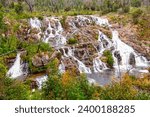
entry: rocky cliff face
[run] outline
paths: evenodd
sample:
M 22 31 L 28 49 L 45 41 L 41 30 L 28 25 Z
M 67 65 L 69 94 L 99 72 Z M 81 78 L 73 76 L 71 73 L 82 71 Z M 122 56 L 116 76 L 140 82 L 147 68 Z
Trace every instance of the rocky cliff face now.
M 111 58 L 106 58 L 107 55 L 103 55 L 106 50 L 111 52 L 113 57 L 114 57 L 114 64 L 118 64 L 122 66 L 124 70 L 125 65 L 126 66 L 127 66 L 126 70 L 130 68 L 130 64 L 132 66 L 138 66 L 138 62 L 142 62 L 145 67 L 147 65 L 144 62 L 146 59 L 140 55 L 138 55 L 138 52 L 141 52 L 140 49 L 137 52 L 132 49 L 132 47 L 127 46 L 127 45 L 119 40 L 121 38 L 125 42 L 128 44 L 128 42 L 134 38 L 136 38 L 135 31 L 130 28 L 129 29 L 131 30 L 124 31 L 128 28 L 115 25 L 110 25 L 107 19 L 106 18 L 102 18 L 95 16 L 69 16 L 67 17 L 47 17 L 45 18 L 41 21 L 36 18 L 30 20 L 31 29 L 28 31 L 30 36 L 31 35 L 33 31 L 34 36 L 31 36 L 34 40 L 41 40 L 45 42 L 45 43 L 49 43 L 54 49 L 62 54 L 61 60 L 61 67 L 63 64 L 63 68 L 67 70 L 74 68 L 80 72 L 80 73 L 84 72 L 85 73 L 99 72 L 105 69 L 108 69 L 110 61 L 108 61 Z M 118 30 L 120 38 L 117 35 L 113 30 Z M 137 49 L 134 44 L 133 48 L 137 51 Z M 121 46 L 122 44 L 123 48 L 118 48 L 117 46 Z M 116 45 L 115 43 L 120 44 L 120 45 Z M 122 50 L 124 48 L 128 50 Z M 129 54 L 126 57 L 125 54 Z M 132 46 L 131 42 L 129 44 L 130 45 Z M 137 57 L 140 56 L 142 57 Z
M 146 40 L 145 39 L 141 39 L 141 36 L 139 34 L 141 33 L 141 29 L 142 27 L 133 24 L 130 18 L 128 19 L 129 21 L 123 21 L 127 23 L 124 25 L 123 23 L 119 23 L 115 21 L 112 21 L 112 19 L 108 19 L 111 21 L 112 27 L 113 28 L 117 30 L 118 30 L 120 36 L 122 41 L 123 41 L 132 47 L 138 52 L 142 54 L 144 56 L 149 60 L 150 60 L 150 39 L 149 41 L 148 36 Z M 117 17 L 115 18 L 119 19 L 123 22 L 122 20 L 124 19 L 125 20 L 126 17 L 121 15 L 122 16 L 120 16 L 117 15 L 113 17 Z M 145 18 L 144 20 L 146 20 Z
M 134 43 L 132 46 L 132 40 L 130 43 L 129 40 L 136 38 L 136 36 L 133 29 L 131 32 L 131 27 L 128 31 L 126 27 L 121 27 L 118 25 L 110 25 L 107 19 L 95 16 L 82 16 L 78 16 L 58 17 L 46 17 L 41 20 L 34 18 L 29 20 L 28 26 L 22 26 L 18 32 L 18 37 L 25 41 L 37 43 L 37 42 L 42 41 L 52 46 L 55 52 L 52 54 L 46 53 L 38 53 L 34 55 L 31 62 L 34 67 L 40 67 L 48 65 L 49 62 L 56 57 L 59 59 L 59 65 L 58 67 L 61 73 L 65 72 L 67 70 L 74 70 L 78 73 L 84 73 L 89 74 L 98 73 L 102 73 L 106 70 L 114 69 L 115 73 L 122 71 L 126 72 L 130 71 L 134 71 L 143 70 L 148 67 L 149 67 L 149 63 L 146 58 L 142 55 L 146 55 L 142 51 L 143 49 L 147 52 L 150 49 L 141 48 L 141 51 Z M 141 56 L 140 52 L 144 54 L 142 54 Z

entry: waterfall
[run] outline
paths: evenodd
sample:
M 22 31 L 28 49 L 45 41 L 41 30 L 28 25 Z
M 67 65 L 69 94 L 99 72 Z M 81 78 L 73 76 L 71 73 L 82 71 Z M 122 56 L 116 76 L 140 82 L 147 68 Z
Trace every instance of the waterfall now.
M 49 22 L 48 27 L 44 33 L 44 37 L 43 40 L 45 43 L 49 43 L 47 42 L 52 41 L 52 45 L 59 47 L 59 46 L 67 44 L 66 43 L 66 38 L 62 35 L 63 29 L 61 24 L 59 20 L 53 17 L 45 19 Z M 51 21 L 55 22 L 53 24 L 53 27 L 50 21 Z
M 68 27 L 69 25 L 71 29 L 72 30 L 66 34 L 70 33 L 72 36 L 75 32 L 80 30 L 80 27 L 85 27 L 89 25 L 99 25 L 99 26 L 108 28 L 112 33 L 112 39 L 110 40 L 104 33 L 99 30 L 98 31 L 98 37 L 99 49 L 96 50 L 98 54 L 97 55 L 99 56 L 94 57 L 93 60 L 93 66 L 92 66 L 95 73 L 102 72 L 107 69 L 106 63 L 102 62 L 100 59 L 102 56 L 104 51 L 107 50 L 111 50 L 115 62 L 114 63 L 114 67 L 118 72 L 118 68 L 119 69 L 123 71 L 127 71 L 133 68 L 139 67 L 140 68 L 144 68 L 148 67 L 148 62 L 145 57 L 142 56 L 138 53 L 131 47 L 123 42 L 120 39 L 117 31 L 112 29 L 110 23 L 109 25 L 108 19 L 95 16 L 83 15 L 79 15 L 77 16 L 69 19 L 68 23 Z M 86 73 L 91 74 L 92 72 L 90 68 L 85 65 L 83 61 L 79 60 L 74 54 L 74 49 L 73 49 L 67 45 L 67 36 L 65 36 L 65 32 L 63 28 L 59 19 L 60 18 L 52 17 L 46 17 L 45 20 L 47 24 L 44 31 L 41 29 L 44 24 L 43 21 L 38 20 L 37 18 L 31 19 L 30 20 L 30 24 L 32 28 L 36 28 L 40 31 L 38 35 L 43 34 L 42 38 L 43 42 L 48 43 L 52 46 L 59 49 L 61 48 L 62 50 L 63 56 L 62 58 L 72 58 L 77 63 L 78 69 L 81 73 Z M 64 64 L 61 58 L 61 64 L 59 66 L 60 73 L 66 72 L 65 71 L 65 61 Z M 135 59 L 135 66 L 131 65 L 130 60 L 134 55 Z M 117 51 L 120 58 L 119 64 L 118 62 L 118 58 L 114 55 Z M 139 71 L 148 72 L 143 69 Z M 134 62 L 134 57 L 133 60 Z
M 71 48 L 68 47 L 66 48 L 68 52 L 66 53 L 65 49 L 63 48 L 62 47 L 64 57 L 70 57 L 74 59 L 76 62 L 77 60 L 78 65 L 78 69 L 80 72 L 81 73 L 92 73 L 90 69 L 91 68 L 86 67 L 86 65 L 81 61 L 74 56 L 73 51 Z
M 45 32 L 43 41 L 46 43 L 48 43 L 49 38 L 54 38 L 55 36 L 52 31 L 54 30 L 51 28 L 51 25 L 49 21 L 48 27 Z M 51 33 L 48 33 L 49 32 Z
M 65 71 L 65 66 L 63 62 L 61 60 L 61 63 L 58 68 L 60 72 L 60 73 L 64 73 Z
M 37 19 L 39 18 L 34 18 L 33 20 L 31 17 L 30 22 L 30 24 L 32 28 L 35 28 L 40 29 L 42 25 L 41 24 L 40 20 Z
M 72 56 L 74 60 L 76 60 L 78 63 L 79 68 L 78 66 L 78 68 L 81 74 L 82 73 L 87 73 L 91 74 L 92 73 L 90 69 L 91 68 L 86 67 L 84 63 L 77 59 L 76 57 Z
M 21 62 L 20 53 L 18 53 L 15 61 L 12 67 L 11 67 L 7 73 L 7 76 L 12 78 L 16 78 L 22 75 L 23 75 L 22 67 Z
M 47 81 L 48 77 L 46 74 L 45 76 L 43 76 L 36 78 L 37 86 L 38 84 L 38 89 L 42 89 L 43 83 Z
M 135 57 L 135 66 L 138 67 L 146 67 L 144 68 L 148 67 L 147 61 L 145 57 L 137 55 L 139 54 L 135 52 L 133 48 L 121 41 L 118 35 L 118 32 L 116 31 L 112 31 L 113 37 L 114 38 L 112 38 L 115 49 L 115 51 L 119 51 L 120 53 L 121 59 L 122 57 L 120 68 L 121 70 L 125 70 L 126 71 L 131 69 L 133 67 L 129 64 L 130 54 L 133 54 Z M 119 67 L 117 65 L 117 61 L 115 58 L 115 64 L 114 66 L 115 68 Z
M 98 50 L 98 57 L 94 58 L 93 61 L 93 68 L 95 73 L 102 72 L 104 72 L 102 71 L 108 69 L 105 63 L 100 60 L 100 58 L 105 50 L 111 47 L 111 43 L 107 37 L 108 36 L 104 35 L 101 31 L 97 31 L 99 32 L 98 40 L 100 48 L 100 50 Z M 104 39 L 108 44 L 105 48 L 104 46 L 103 41 Z
M 107 39 L 109 38 L 100 31 L 97 32 L 99 32 L 98 39 L 99 44 L 100 48 L 99 53 L 102 54 L 104 50 L 109 49 L 111 46 L 112 48 L 112 41 L 111 43 L 110 39 Z M 106 45 L 104 42 L 104 41 L 107 43 Z
M 106 18 L 102 18 L 95 16 L 91 16 L 92 20 L 94 21 L 96 25 L 104 26 L 105 27 L 106 26 L 111 27 L 111 26 Z
M 72 57 L 76 62 L 77 60 L 78 65 L 78 69 L 80 72 L 81 73 L 90 73 L 88 74 L 92 73 L 90 69 L 91 68 L 86 67 L 86 65 L 81 61 L 75 57 L 71 48 L 68 48 L 68 56 Z
M 102 70 L 108 69 L 105 63 L 102 62 L 99 57 L 95 58 L 93 61 L 93 65 L 94 71 L 95 73 L 100 72 L 102 72 Z
M 31 17 L 30 22 L 30 24 L 32 28 L 35 28 L 39 30 L 39 33 L 37 34 L 40 40 L 41 38 L 40 34 L 42 34 L 45 36 L 42 38 L 43 42 L 48 43 L 52 44 L 51 45 L 51 46 L 58 47 L 66 44 L 66 38 L 62 35 L 63 29 L 61 24 L 59 20 L 53 17 L 51 17 L 49 18 L 44 19 L 48 22 L 48 27 L 46 27 L 47 29 L 43 32 L 41 28 L 42 28 L 42 24 L 41 21 L 36 18 L 32 19 Z
M 69 23 L 69 24 L 74 30 L 78 30 L 77 29 L 76 23 L 78 23 L 78 25 L 82 27 L 90 24 L 92 25 L 95 24 L 100 26 L 107 27 L 105 26 L 111 27 L 111 26 L 106 18 L 101 18 L 96 16 L 82 15 L 78 15 L 77 17 L 76 15 L 74 22 L 72 19 Z

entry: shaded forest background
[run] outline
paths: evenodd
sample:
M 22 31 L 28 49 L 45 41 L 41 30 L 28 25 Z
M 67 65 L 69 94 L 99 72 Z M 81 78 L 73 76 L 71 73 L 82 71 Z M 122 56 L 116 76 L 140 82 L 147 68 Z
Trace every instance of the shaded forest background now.
M 24 9 L 28 9 L 27 8 L 32 12 L 33 11 L 49 11 L 56 12 L 65 11 L 78 10 L 76 11 L 83 10 L 101 11 L 104 13 L 106 13 L 114 11 L 114 12 L 120 9 L 126 12 L 128 11 L 129 7 L 139 7 L 143 6 L 148 8 L 150 4 L 150 0 L 0 0 L 0 3 L 2 6 L 9 7 L 11 8 L 16 6 L 20 11 L 24 8 L 18 8 L 23 6 L 25 7 Z

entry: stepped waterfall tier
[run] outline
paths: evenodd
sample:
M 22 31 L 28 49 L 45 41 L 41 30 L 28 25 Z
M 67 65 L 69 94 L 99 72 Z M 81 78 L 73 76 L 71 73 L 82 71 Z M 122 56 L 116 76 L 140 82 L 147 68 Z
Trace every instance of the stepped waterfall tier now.
M 21 60 L 20 56 L 20 53 L 18 53 L 15 61 L 14 64 L 10 69 L 7 74 L 9 76 L 13 78 L 15 78 L 22 75 L 23 74 L 22 69 L 21 62 L 20 58 Z
M 102 78 L 107 77 L 111 77 L 114 75 L 118 76 L 122 73 L 128 72 L 133 73 L 135 72 L 140 73 L 144 72 L 145 73 L 149 71 L 145 69 L 150 66 L 150 65 L 148 60 L 138 52 L 136 51 L 130 46 L 125 43 L 120 39 L 118 31 L 111 26 L 106 18 L 103 18 L 92 15 L 81 15 L 77 16 L 68 16 L 64 22 L 62 17 L 46 17 L 41 20 L 37 18 L 32 18 L 28 21 L 31 27 L 28 31 L 29 34 L 33 30 L 35 30 L 36 39 L 48 44 L 61 54 L 60 63 L 58 67 L 60 73 L 64 73 L 65 71 L 74 69 L 78 72 L 87 74 L 89 82 L 100 82 L 102 81 L 97 81 L 97 77 Z M 15 78 L 19 76 L 23 75 L 22 67 L 20 57 L 20 53 L 18 53 L 14 64 L 7 73 L 10 77 Z M 38 82 L 39 89 L 41 89 L 41 85 L 47 78 L 46 73 L 43 77 L 39 77 L 35 80 Z M 113 71 L 113 75 L 111 74 Z

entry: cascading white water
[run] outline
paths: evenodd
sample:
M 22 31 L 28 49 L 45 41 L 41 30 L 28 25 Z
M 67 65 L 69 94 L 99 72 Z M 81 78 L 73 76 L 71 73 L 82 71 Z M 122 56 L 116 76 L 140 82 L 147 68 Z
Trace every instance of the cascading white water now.
M 115 61 L 114 66 L 115 68 L 127 71 L 133 67 L 129 64 L 129 57 L 131 53 L 134 54 L 135 58 L 135 67 L 144 67 L 144 68 L 148 67 L 148 62 L 146 58 L 142 56 L 139 56 L 139 55 L 134 49 L 123 42 L 121 40 L 119 37 L 118 32 L 116 30 L 112 30 L 110 25 L 107 19 L 102 19 L 98 17 L 92 16 L 92 18 L 95 22 L 97 25 L 104 26 L 108 26 L 112 32 L 112 36 L 113 36 L 112 40 L 113 42 L 110 41 L 103 33 L 99 31 L 99 37 L 98 41 L 100 42 L 100 48 L 101 46 L 100 54 L 101 56 L 101 53 L 105 50 L 106 50 L 106 48 L 104 48 L 102 41 L 102 39 L 105 39 L 108 43 L 108 45 L 107 50 L 108 48 L 113 47 L 115 47 L 115 50 L 113 51 L 119 51 L 120 53 L 121 59 L 122 57 L 121 65 L 118 66 L 117 58 L 113 55 Z M 142 73 L 142 71 L 146 73 L 147 72 L 149 71 L 146 70 L 141 70 Z
M 62 48 L 64 57 L 72 57 L 76 62 L 77 60 L 78 65 L 78 69 L 80 72 L 81 73 L 92 73 L 90 69 L 91 68 L 86 67 L 86 66 L 83 62 L 79 60 L 74 56 L 73 51 L 71 48 L 67 47 L 66 49 L 69 51 L 66 53 L 64 48 Z
M 64 73 L 65 71 L 65 66 L 63 62 L 61 60 L 61 65 L 60 63 L 58 70 L 59 68 L 60 73 Z
M 73 29 L 77 29 L 77 27 L 75 23 L 75 22 L 79 24 L 79 26 L 84 26 L 89 24 L 93 24 L 93 23 L 97 25 L 104 26 L 105 27 L 106 26 L 111 27 L 111 26 L 106 18 L 101 18 L 96 16 L 82 15 L 78 15 L 77 17 L 76 15 L 75 21 L 70 21 L 69 24 Z
M 76 57 L 72 56 L 74 60 L 76 60 L 78 63 L 79 68 L 78 66 L 78 68 L 81 74 L 82 73 L 86 73 L 91 74 L 92 73 L 90 69 L 91 68 L 86 67 L 84 63 L 77 59 Z
M 99 57 L 95 58 L 93 61 L 93 65 L 94 71 L 95 73 L 99 72 L 103 72 L 101 71 L 108 69 L 105 63 L 102 62 Z
M 106 63 L 102 62 L 100 59 L 100 58 L 103 54 L 103 53 L 106 49 L 110 48 L 112 44 L 111 43 L 107 36 L 105 35 L 100 31 L 99 32 L 98 30 L 99 34 L 98 40 L 100 49 L 98 51 L 98 57 L 94 58 L 93 61 L 93 65 L 94 71 L 95 73 L 102 72 L 104 72 L 102 71 L 108 69 L 106 65 Z M 105 47 L 104 48 L 103 41 L 104 39 L 107 43 L 107 46 Z
M 67 44 L 66 43 L 66 38 L 62 35 L 63 29 L 61 24 L 59 20 L 53 17 L 51 17 L 49 18 L 44 19 L 46 20 L 47 23 L 48 21 L 48 26 L 46 30 L 45 30 L 43 33 L 41 29 L 42 27 L 42 22 L 36 18 L 32 19 L 31 17 L 30 22 L 30 24 L 32 28 L 35 28 L 39 30 L 39 33 L 38 34 L 39 38 L 41 38 L 39 35 L 42 34 L 45 36 L 41 39 L 43 40 L 43 42 L 47 43 L 51 43 L 51 45 L 55 47 L 55 46 L 57 47 L 63 45 Z M 54 22 L 53 23 L 53 27 L 52 25 L 50 21 Z
M 115 49 L 115 51 L 119 51 L 120 55 L 122 59 L 121 61 L 121 65 L 119 65 L 119 66 L 121 70 L 125 70 L 126 71 L 131 69 L 132 67 L 129 63 L 129 59 L 131 58 L 129 58 L 131 53 L 134 54 L 135 58 L 135 67 L 146 67 L 144 68 L 148 67 L 147 61 L 145 57 L 141 56 L 138 55 L 134 50 L 134 49 L 123 42 L 121 41 L 118 35 L 118 32 L 116 31 L 112 31 L 113 38 L 112 38 Z M 118 68 L 118 67 L 117 63 L 118 65 L 116 58 L 115 61 L 114 67 L 117 68 Z
M 106 18 L 102 18 L 95 16 L 86 16 L 78 15 L 80 16 L 76 16 L 75 19 L 69 21 L 69 26 L 76 30 L 78 30 L 78 26 L 82 27 L 87 25 L 94 24 L 105 27 L 109 28 L 112 32 L 113 37 L 111 41 L 106 35 L 104 35 L 100 30 L 99 32 L 99 36 L 98 41 L 100 49 L 97 53 L 98 53 L 98 57 L 94 58 L 93 61 L 93 66 L 94 72 L 101 72 L 107 68 L 106 64 L 102 62 L 99 58 L 102 56 L 104 51 L 111 48 L 112 47 L 114 47 L 113 54 L 114 62 L 115 60 L 114 67 L 114 68 L 123 70 L 127 70 L 131 69 L 132 66 L 129 63 L 129 57 L 131 53 L 134 54 L 135 58 L 135 66 L 138 67 L 148 67 L 147 61 L 145 57 L 141 56 L 138 55 L 134 50 L 134 49 L 123 42 L 121 40 L 118 35 L 118 32 L 112 29 L 111 30 L 111 26 Z M 47 28 L 43 33 L 41 30 L 42 24 L 43 23 L 36 18 L 30 20 L 31 27 L 39 29 L 40 31 L 44 36 L 43 38 L 42 38 L 44 42 L 52 44 L 55 47 L 62 48 L 63 52 L 63 57 L 70 57 L 77 61 L 79 71 L 81 72 L 79 73 L 92 73 L 90 68 L 86 67 L 86 65 L 81 61 L 77 59 L 78 58 L 74 56 L 73 48 L 72 50 L 70 47 L 65 47 L 63 46 L 66 46 L 66 41 L 67 41 L 66 37 L 62 35 L 64 30 L 63 29 L 61 24 L 58 18 L 52 17 L 51 17 L 44 19 L 48 22 L 48 26 Z M 117 58 L 114 56 L 114 52 L 116 51 L 119 51 L 121 58 L 121 64 L 118 66 Z M 59 66 L 60 72 L 64 72 L 65 70 L 65 66 L 62 62 Z M 65 50 L 67 48 L 68 53 L 67 51 L 66 53 Z M 78 25 L 75 24 L 77 23 Z M 107 46 L 106 44 L 107 42 Z
M 78 15 L 77 20 L 81 26 L 87 25 L 83 23 L 90 23 L 95 22 L 96 25 L 104 26 L 108 26 L 112 31 L 112 41 L 109 40 L 106 35 L 99 31 L 99 36 L 98 41 L 100 48 L 101 49 L 96 52 L 98 53 L 98 57 L 93 58 L 93 69 L 95 73 L 104 72 L 102 71 L 108 69 L 105 63 L 100 60 L 100 58 L 105 50 L 109 49 L 114 46 L 114 50 L 112 51 L 114 60 L 115 61 L 114 66 L 117 72 L 118 70 L 127 71 L 128 71 L 134 67 L 134 69 L 140 68 L 141 67 L 143 69 L 138 69 L 138 71 L 144 73 L 148 73 L 148 70 L 144 69 L 150 66 L 149 65 L 147 59 L 135 51 L 132 47 L 121 41 L 121 40 L 117 31 L 112 29 L 107 19 L 103 19 L 95 16 L 79 16 Z M 64 47 L 66 44 L 66 37 L 62 35 L 63 33 L 63 29 L 61 24 L 59 20 L 53 17 L 47 19 L 48 23 L 48 27 L 47 28 L 43 33 L 41 29 L 42 27 L 42 22 L 36 18 L 32 19 L 30 19 L 30 24 L 32 28 L 35 28 L 39 30 L 39 31 L 38 35 L 42 34 L 45 36 L 42 38 L 44 42 L 48 43 L 51 41 L 55 41 L 54 46 L 55 47 L 56 46 L 63 49 L 63 57 L 70 57 L 76 61 L 77 62 L 78 70 L 82 73 L 92 74 L 92 70 L 88 67 L 74 55 L 74 52 L 72 48 L 68 47 Z M 13 65 L 9 70 L 6 75 L 11 78 L 16 78 L 20 76 L 24 75 L 23 69 L 23 65 L 21 64 L 21 60 L 20 53 L 18 53 L 16 57 L 16 59 Z M 36 78 L 36 81 L 39 89 L 42 89 L 42 84 L 46 81 L 47 81 L 48 76 L 47 75 Z M 135 57 L 135 66 L 133 66 L 129 64 L 130 54 L 133 54 Z M 64 73 L 65 71 L 65 65 L 62 60 L 59 66 L 60 73 Z M 118 65 L 118 61 L 114 54 L 115 51 L 118 51 L 121 57 L 121 61 Z M 95 83 L 95 80 L 89 78 L 89 82 L 94 83 Z M 50 20 L 54 22 L 53 27 L 52 25 L 50 21 Z M 108 42 L 106 46 L 104 46 L 104 42 Z M 72 24 L 74 28 L 78 28 L 74 26 L 76 24 Z M 67 49 L 67 52 L 64 50 Z M 41 38 L 41 36 L 38 37 Z
M 50 38 L 55 39 L 56 39 L 55 42 L 56 40 L 55 46 L 65 45 L 66 43 L 66 38 L 62 35 L 63 29 L 61 24 L 59 20 L 54 18 L 53 16 L 52 18 L 48 19 L 48 18 L 45 20 L 49 21 L 48 27 L 44 33 L 44 36 L 43 41 L 47 43 L 50 42 L 48 41 L 52 39 Z M 50 21 L 54 21 L 55 23 L 54 27 L 53 25 L 52 27 Z
M 104 50 L 109 49 L 111 46 L 112 48 L 112 41 L 111 43 L 110 39 L 107 39 L 109 38 L 100 31 L 98 31 L 99 33 L 98 40 L 100 48 L 99 53 L 100 54 L 102 54 Z M 107 43 L 106 47 L 104 47 L 104 45 L 103 41 L 106 41 Z
M 11 67 L 7 73 L 7 76 L 12 78 L 16 78 L 22 75 L 23 75 L 22 67 L 21 62 L 20 53 L 18 53 L 15 61 L 12 67 Z
M 30 20 L 30 25 L 33 30 L 34 28 L 38 30 L 39 31 L 37 35 L 39 40 L 41 37 L 42 32 L 41 29 L 42 25 L 41 21 L 37 18 L 32 19 L 31 17 Z M 30 30 L 29 29 L 29 31 L 30 31 Z
M 34 18 L 33 20 L 31 17 L 30 22 L 30 24 L 32 28 L 35 28 L 40 29 L 42 25 L 39 19 L 38 21 L 38 18 Z
M 43 76 L 36 78 L 37 86 L 38 84 L 38 89 L 42 89 L 43 83 L 47 81 L 48 77 L 46 74 L 45 76 Z
M 92 20 L 94 21 L 96 25 L 104 26 L 105 27 L 106 26 L 111 27 L 111 26 L 106 18 L 102 18 L 95 16 L 91 16 Z

